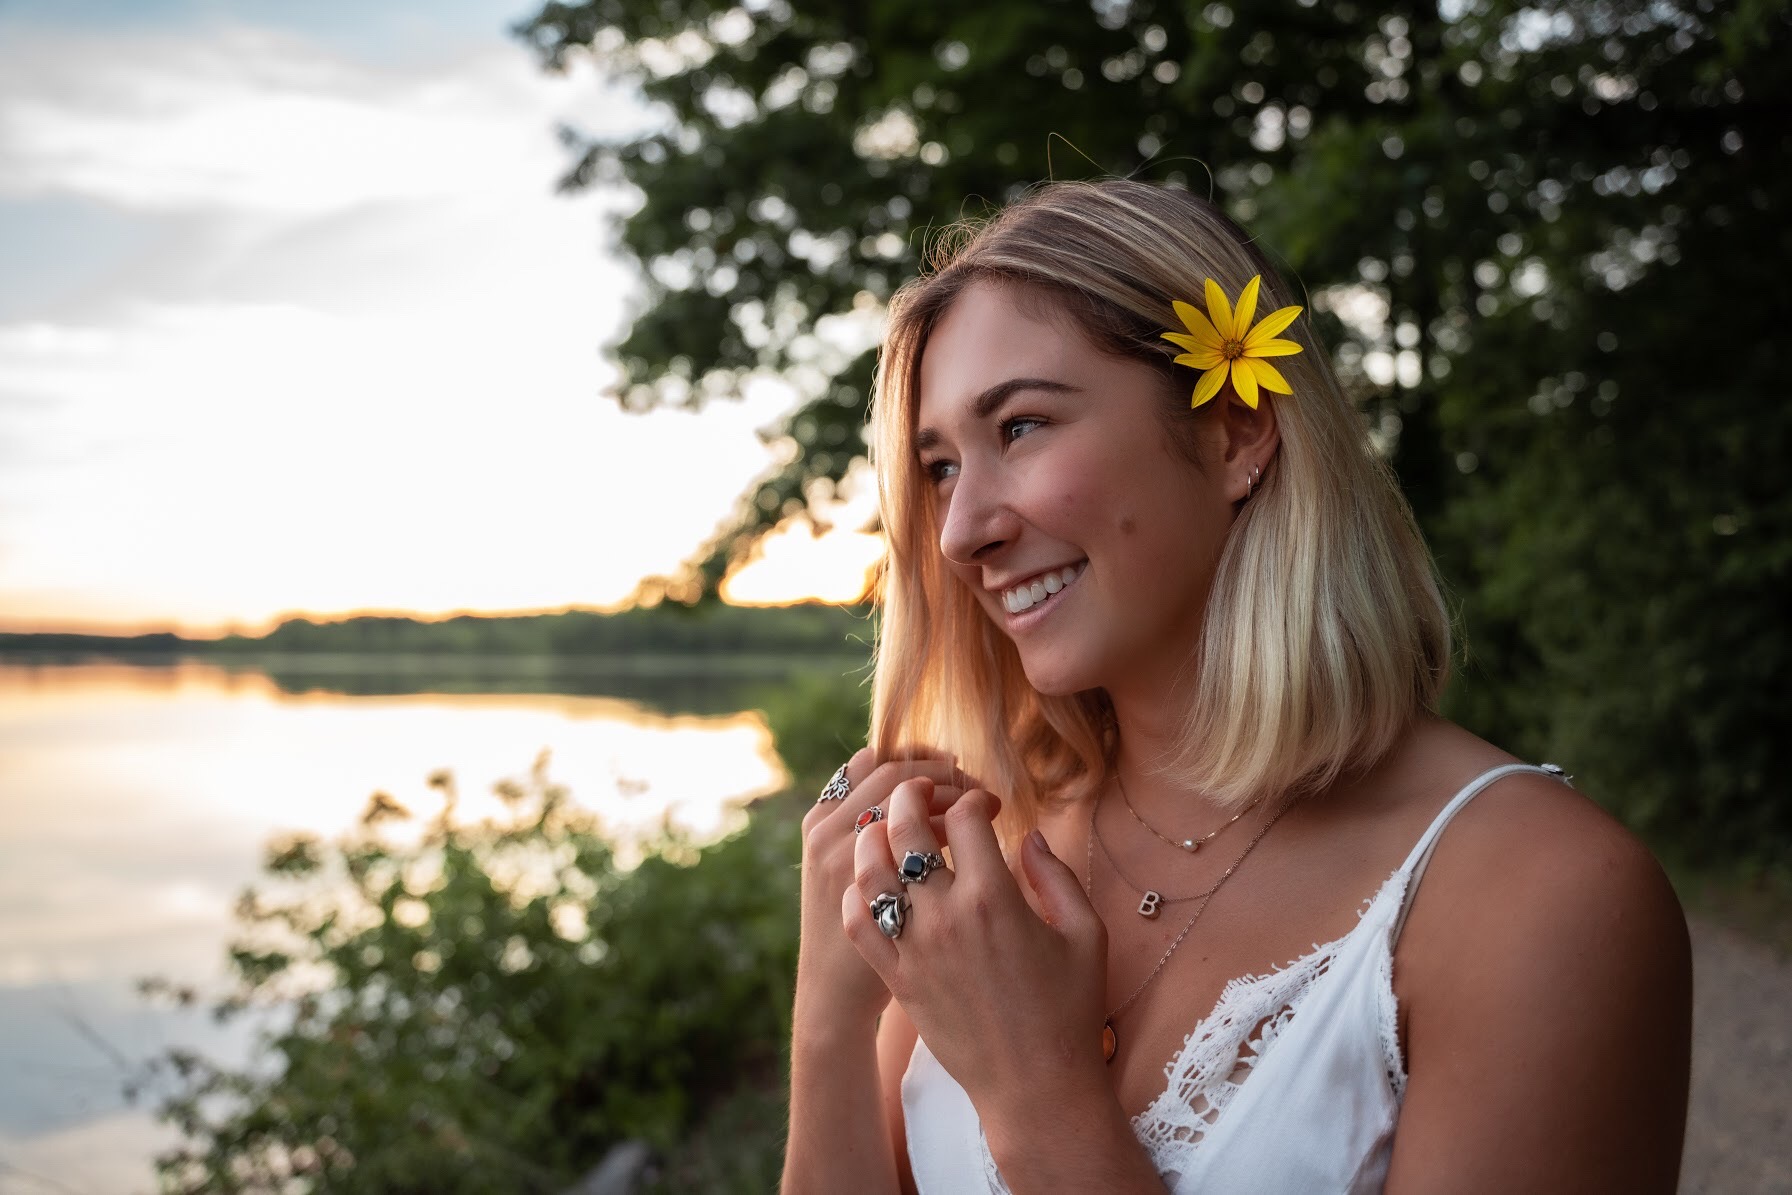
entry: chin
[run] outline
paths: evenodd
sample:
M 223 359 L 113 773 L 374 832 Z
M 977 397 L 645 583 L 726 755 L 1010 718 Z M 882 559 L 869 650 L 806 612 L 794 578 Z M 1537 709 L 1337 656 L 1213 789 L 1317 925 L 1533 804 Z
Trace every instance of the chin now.
M 1034 661 L 1023 656 L 1021 661 L 1024 674 L 1032 688 L 1042 695 L 1058 697 L 1069 696 L 1100 686 L 1087 669 L 1071 661 L 1060 660 Z

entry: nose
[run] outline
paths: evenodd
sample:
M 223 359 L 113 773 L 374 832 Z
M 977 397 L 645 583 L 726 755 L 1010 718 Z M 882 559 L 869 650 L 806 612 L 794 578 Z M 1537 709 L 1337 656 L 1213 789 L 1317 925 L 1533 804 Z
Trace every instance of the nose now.
M 951 562 L 961 565 L 981 564 L 989 555 L 1014 538 L 1019 529 L 1019 520 L 992 478 L 985 479 L 980 471 L 962 467 L 948 497 L 940 538 L 941 553 Z

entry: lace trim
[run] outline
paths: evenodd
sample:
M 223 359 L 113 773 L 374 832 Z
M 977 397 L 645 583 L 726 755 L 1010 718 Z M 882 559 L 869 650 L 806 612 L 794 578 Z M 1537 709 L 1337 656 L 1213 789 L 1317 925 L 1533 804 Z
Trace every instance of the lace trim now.
M 1393 943 L 1385 936 L 1376 961 L 1377 970 L 1376 999 L 1378 1029 L 1384 1066 L 1397 1105 L 1403 1104 L 1407 1075 L 1398 1036 L 1398 1001 L 1393 986 Z M 1402 906 L 1410 875 L 1400 874 L 1393 878 L 1400 880 L 1395 896 L 1395 907 Z
M 1132 1121 L 1134 1133 L 1151 1156 L 1154 1167 L 1167 1179 L 1178 1178 L 1193 1149 L 1202 1142 L 1251 1073 L 1293 1019 L 1299 1007 L 1358 929 L 1362 918 L 1401 876 L 1398 870 L 1357 910 L 1358 926 L 1278 969 L 1234 978 L 1225 986 L 1212 1011 L 1185 1039 L 1183 1047 L 1164 1069 L 1169 1081 L 1164 1091 Z
M 1261 974 L 1246 973 L 1227 982 L 1213 1008 L 1185 1038 L 1183 1045 L 1165 1067 L 1167 1087 L 1132 1120 L 1134 1135 L 1146 1149 L 1159 1176 L 1173 1184 L 1255 1066 L 1262 1061 L 1303 1002 L 1361 926 L 1364 916 L 1392 891 L 1397 908 L 1409 875 L 1399 868 L 1357 910 L 1358 925 L 1284 965 Z M 1392 952 L 1384 935 L 1377 964 L 1377 1019 L 1385 1069 L 1398 1101 L 1403 1099 L 1406 1077 L 1397 1037 L 1397 1006 L 1392 987 Z M 1012 1195 L 995 1163 L 979 1121 L 978 1131 L 984 1176 L 992 1195 Z

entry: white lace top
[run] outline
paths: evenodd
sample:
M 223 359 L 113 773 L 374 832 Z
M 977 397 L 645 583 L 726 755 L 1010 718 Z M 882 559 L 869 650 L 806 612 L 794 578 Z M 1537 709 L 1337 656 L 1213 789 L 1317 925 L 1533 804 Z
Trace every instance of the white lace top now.
M 1442 810 L 1401 865 L 1365 903 L 1351 931 L 1274 971 L 1232 979 L 1166 1067 L 1166 1089 L 1132 1121 L 1134 1132 L 1173 1195 L 1201 1192 L 1375 1192 L 1384 1182 L 1406 1077 L 1397 1039 L 1392 973 L 1392 950 L 1419 878 L 1441 831 L 1467 801 L 1500 776 L 1524 770 L 1561 776 L 1555 767 L 1514 764 L 1493 768 L 1472 780 Z M 989 1152 L 976 1111 L 961 1087 L 919 1039 L 901 1083 L 908 1151 L 919 1195 L 1008 1195 Z

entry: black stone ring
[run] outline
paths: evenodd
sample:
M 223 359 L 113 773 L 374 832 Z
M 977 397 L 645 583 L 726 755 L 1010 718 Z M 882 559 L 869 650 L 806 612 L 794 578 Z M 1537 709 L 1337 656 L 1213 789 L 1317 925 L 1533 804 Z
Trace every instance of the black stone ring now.
M 905 854 L 899 867 L 899 880 L 904 884 L 924 882 L 929 874 L 937 868 L 944 866 L 945 862 L 940 854 L 933 852 L 926 853 L 911 851 Z

